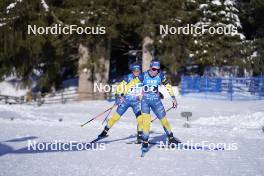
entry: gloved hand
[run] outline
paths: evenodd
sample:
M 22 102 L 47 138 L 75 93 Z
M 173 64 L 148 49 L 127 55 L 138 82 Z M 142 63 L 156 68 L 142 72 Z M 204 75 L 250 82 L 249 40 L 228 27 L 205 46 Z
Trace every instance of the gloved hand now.
M 178 105 L 176 99 L 173 99 L 172 103 L 173 105 L 172 106 L 173 108 L 177 108 Z

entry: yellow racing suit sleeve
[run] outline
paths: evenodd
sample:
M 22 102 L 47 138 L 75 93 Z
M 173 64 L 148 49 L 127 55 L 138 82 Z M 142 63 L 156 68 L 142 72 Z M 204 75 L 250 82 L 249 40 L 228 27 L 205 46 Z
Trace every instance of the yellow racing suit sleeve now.
M 164 77 L 162 81 L 162 83 L 166 88 L 173 100 L 174 98 L 175 100 L 175 95 L 172 88 L 171 84 L 169 84 L 169 83 L 165 76 Z
M 123 94 L 127 94 L 130 89 L 137 84 L 141 82 L 140 81 L 138 77 L 132 80 L 123 87 L 125 87 L 124 90 Z
M 119 95 L 124 94 L 126 88 L 127 82 L 123 80 L 123 81 L 118 84 L 116 88 L 115 94 Z

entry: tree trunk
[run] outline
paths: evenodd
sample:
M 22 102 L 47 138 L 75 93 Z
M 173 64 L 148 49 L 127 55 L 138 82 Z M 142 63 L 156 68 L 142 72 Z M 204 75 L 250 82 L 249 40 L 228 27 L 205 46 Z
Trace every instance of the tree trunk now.
M 110 55 L 109 51 L 110 45 L 110 41 L 103 41 L 103 44 L 99 45 L 97 45 L 97 51 L 99 51 L 100 55 L 99 54 L 99 59 L 95 67 L 95 84 L 100 84 L 103 86 L 107 85 L 109 78 L 110 60 Z M 107 98 L 106 96 L 108 92 L 96 92 L 97 99 L 103 99 Z
M 151 52 L 150 49 L 153 44 L 154 40 L 147 36 L 143 39 L 142 56 L 142 70 L 145 71 L 149 69 L 149 66 L 152 59 L 151 53 L 149 52 Z
M 89 61 L 91 58 L 90 52 L 88 47 L 83 44 L 80 44 L 79 47 L 79 54 L 80 56 L 78 65 L 79 67 L 79 71 L 78 69 L 79 75 L 79 83 L 78 88 L 79 100 L 84 100 L 91 99 L 91 97 L 93 90 L 93 82 L 91 78 L 92 76 L 92 72 L 90 68 L 87 68 L 87 65 Z

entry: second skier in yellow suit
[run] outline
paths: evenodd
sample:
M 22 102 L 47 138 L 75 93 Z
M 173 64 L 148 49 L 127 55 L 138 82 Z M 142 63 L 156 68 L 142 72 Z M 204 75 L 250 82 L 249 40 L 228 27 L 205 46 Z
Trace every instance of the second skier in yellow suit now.
M 143 130 L 142 122 L 141 103 L 140 98 L 142 87 L 141 88 L 142 83 L 138 83 L 126 90 L 126 85 L 130 83 L 131 80 L 133 80 L 140 75 L 141 71 L 141 67 L 139 64 L 135 63 L 130 68 L 130 69 L 132 73 L 125 76 L 124 77 L 122 82 L 117 86 L 116 97 L 116 105 L 118 105 L 117 109 L 113 116 L 107 121 L 107 123 L 102 132 L 98 137 L 98 138 L 102 138 L 106 136 L 109 130 L 120 118 L 127 110 L 130 106 L 131 107 L 137 119 L 137 143 L 141 143 L 142 136 Z

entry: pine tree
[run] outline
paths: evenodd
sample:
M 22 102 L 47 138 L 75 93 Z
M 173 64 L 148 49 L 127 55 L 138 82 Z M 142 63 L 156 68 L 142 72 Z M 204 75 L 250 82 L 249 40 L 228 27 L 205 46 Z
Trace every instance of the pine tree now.
M 171 79 L 173 83 L 179 83 L 180 79 L 180 75 L 178 73 L 182 68 L 186 66 L 188 55 L 188 44 L 190 41 L 192 36 L 188 35 L 180 34 L 169 34 L 167 35 L 156 35 L 155 40 L 155 48 L 157 48 L 157 53 L 161 60 L 165 70 L 167 74 Z M 197 4 L 193 1 L 188 1 L 176 0 L 161 4 L 156 7 L 163 6 L 159 9 L 160 13 L 157 13 L 157 16 L 155 16 L 156 22 L 154 23 L 159 24 L 166 25 L 170 27 L 183 27 L 188 25 L 194 23 L 196 14 L 197 12 L 195 11 Z M 159 33 L 159 25 L 155 28 L 157 29 L 156 34 Z
M 27 29 L 28 25 L 45 26 L 51 26 L 54 21 L 52 15 L 48 10 L 44 3 L 46 1 L 39 1 L 33 0 L 23 1 L 17 0 L 12 3 L 9 1 L 4 4 L 0 4 L 3 11 L 1 18 L 5 20 L 5 25 L 1 27 L 1 37 L 0 42 L 4 45 L 1 45 L 1 77 L 8 75 L 13 74 L 23 79 L 24 83 L 31 85 L 31 79 L 35 72 L 40 72 L 42 74 L 38 81 L 39 88 L 45 90 L 49 90 L 52 86 L 57 87 L 61 84 L 60 80 L 63 68 L 66 67 L 72 67 L 72 64 L 68 61 L 66 56 L 71 49 L 69 49 L 67 44 L 64 43 L 64 39 L 62 35 L 40 35 L 28 34 Z
M 61 84 L 63 71 L 65 67 L 69 67 L 74 72 L 81 74 L 85 67 L 91 74 L 86 76 L 85 80 L 91 85 L 87 92 L 92 92 L 92 85 L 96 80 L 105 84 L 108 80 L 109 58 L 109 45 L 111 38 L 114 34 L 113 26 L 114 20 L 111 9 L 112 4 L 108 1 L 101 1 L 97 3 L 93 1 L 59 1 L 37 0 L 24 1 L 16 0 L 15 5 L 10 5 L 11 2 L 0 4 L 4 11 L 2 18 L 10 21 L 1 27 L 1 36 L 4 36 L 0 40 L 3 44 L 1 48 L 2 70 L 2 76 L 12 72 L 23 78 L 27 82 L 35 70 L 39 70 L 42 74 L 39 81 L 40 87 L 49 90 L 51 86 L 58 86 Z M 98 26 L 96 25 L 106 26 L 108 30 L 106 35 L 31 35 L 27 35 L 26 26 L 30 24 L 38 26 L 51 26 L 55 24 L 65 25 L 74 24 L 81 26 Z M 87 62 L 78 66 L 78 61 L 80 46 L 85 46 L 89 52 Z
M 238 32 L 226 30 L 226 34 L 211 34 L 207 31 L 204 35 L 194 35 L 193 38 L 192 43 L 190 43 L 189 47 L 191 51 L 190 58 L 202 68 L 209 66 L 235 65 L 242 65 L 245 60 L 243 44 L 245 37 L 242 31 L 242 26 L 238 15 L 239 13 L 237 6 L 236 1 L 224 0 L 215 0 L 211 1 L 204 0 L 198 1 L 199 5 L 198 12 L 200 13 L 199 20 L 196 24 L 196 26 L 200 27 L 203 25 L 208 25 L 207 30 L 211 27 L 216 28 L 220 27 L 224 29 L 236 28 Z
M 251 47 L 250 52 L 252 53 L 248 56 L 247 61 L 247 66 L 254 71 L 254 75 L 259 75 L 264 73 L 264 22 L 263 12 L 264 10 L 264 2 L 261 0 L 256 0 L 248 1 L 242 0 L 240 6 L 241 12 L 240 16 L 241 16 L 245 32 L 247 37 L 251 42 L 249 43 Z

